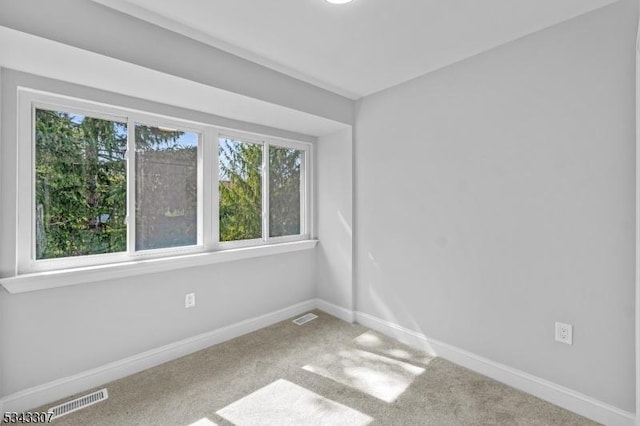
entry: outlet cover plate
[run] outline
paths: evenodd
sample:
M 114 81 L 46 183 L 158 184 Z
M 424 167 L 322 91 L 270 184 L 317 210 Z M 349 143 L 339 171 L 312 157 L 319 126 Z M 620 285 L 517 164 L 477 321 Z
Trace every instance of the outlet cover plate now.
M 195 306 L 195 293 L 189 293 L 185 295 L 185 308 L 191 308 Z
M 556 322 L 555 325 L 555 340 L 559 342 L 567 344 L 572 345 L 573 338 L 572 325 L 564 323 Z

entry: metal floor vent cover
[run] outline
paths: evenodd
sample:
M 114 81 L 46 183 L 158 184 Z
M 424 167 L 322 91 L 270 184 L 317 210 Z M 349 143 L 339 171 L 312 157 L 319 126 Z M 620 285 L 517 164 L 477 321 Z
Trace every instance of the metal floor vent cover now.
M 292 321 L 298 325 L 302 325 L 317 318 L 318 318 L 318 316 L 312 313 L 308 313 Z
M 76 399 L 72 400 L 51 408 L 48 411 L 53 413 L 52 419 L 54 419 L 89 406 L 104 400 L 108 399 L 108 392 L 106 388 L 100 390 Z

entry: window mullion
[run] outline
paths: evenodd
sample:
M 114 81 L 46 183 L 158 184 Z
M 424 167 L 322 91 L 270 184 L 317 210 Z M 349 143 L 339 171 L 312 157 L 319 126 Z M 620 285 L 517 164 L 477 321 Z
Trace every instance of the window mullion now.
M 196 245 L 204 247 L 204 233 L 203 224 L 204 202 L 203 198 L 204 194 L 203 188 L 204 176 L 204 154 L 203 150 L 205 137 L 204 132 L 200 132 L 198 137 L 197 150 L 197 176 L 196 189 L 197 205 L 196 214 L 197 238 Z
M 151 258 L 285 241 L 309 237 L 313 230 L 313 176 L 312 145 L 288 140 L 272 139 L 255 134 L 219 129 L 211 124 L 191 122 L 143 112 L 100 105 L 91 101 L 60 99 L 54 96 L 26 92 L 20 95 L 18 132 L 19 140 L 29 140 L 18 148 L 19 188 L 18 204 L 32 213 L 30 217 L 17 217 L 18 239 L 15 250 L 17 273 L 121 262 L 144 256 Z M 88 130 L 93 139 L 81 139 L 71 129 L 63 135 L 89 147 L 83 161 L 94 163 L 114 171 L 105 182 L 117 190 L 109 192 L 116 202 L 108 201 L 102 208 L 102 198 L 94 197 L 95 203 L 89 206 L 92 210 L 80 210 L 81 217 L 96 234 L 115 229 L 117 240 L 113 238 L 102 245 L 95 245 L 77 252 L 40 258 L 32 252 L 46 248 L 37 220 L 36 192 L 44 194 L 49 188 L 44 185 L 36 186 L 35 109 L 60 116 L 55 120 L 67 120 L 70 124 L 62 130 L 84 125 L 85 119 L 93 119 L 110 132 L 109 144 Z M 220 222 L 221 186 L 229 189 L 230 199 L 222 205 L 229 208 L 230 226 Z M 255 205 L 257 190 L 261 191 L 260 216 L 261 234 L 257 234 Z M 290 174 L 296 172 L 298 155 L 304 156 L 299 166 L 300 182 L 294 182 Z M 246 224 L 246 230 L 237 231 L 233 228 L 235 219 Z M 292 202 L 298 189 L 300 198 L 299 213 Z M 256 186 L 257 161 L 261 161 L 260 184 Z M 221 229 L 231 229 L 226 240 L 221 242 Z M 271 188 L 274 192 L 276 212 L 271 212 Z M 232 159 L 219 155 L 220 147 L 225 147 Z M 92 182 L 85 179 L 80 183 L 96 191 Z M 271 172 L 278 184 L 274 189 L 270 184 Z M 231 169 L 228 183 L 226 173 L 220 174 L 227 166 Z M 171 232 L 184 225 L 185 233 Z M 233 204 L 237 201 L 239 214 L 234 213 Z M 296 234 L 297 219 L 300 223 L 300 235 Z M 261 156 L 256 158 L 258 146 L 262 148 Z M 122 231 L 123 213 L 127 231 Z M 38 202 L 46 205 L 48 199 Z
M 307 149 L 301 151 L 303 156 L 300 166 L 300 186 L 299 190 L 300 196 L 300 235 L 309 235 L 308 224 L 309 224 L 307 207 L 308 203 L 307 197 L 309 192 L 307 185 L 307 166 L 309 159 L 309 154 Z
M 219 163 L 218 154 L 219 134 L 217 129 L 213 128 L 209 128 L 204 131 L 203 154 L 203 239 L 205 250 L 210 251 L 218 247 L 220 234 L 219 227 Z
M 29 217 L 16 214 L 15 223 L 18 231 L 16 235 L 16 255 L 17 263 L 13 272 L 21 272 L 22 267 L 35 261 L 36 229 L 35 221 L 36 207 L 36 176 L 35 169 L 36 159 L 35 110 L 29 98 L 19 96 L 18 127 L 17 132 L 19 141 L 23 142 L 18 145 L 17 150 L 18 162 L 17 167 L 18 177 L 17 181 L 18 207 L 17 212 L 32 212 Z M 1 243 L 0 251 L 6 247 Z

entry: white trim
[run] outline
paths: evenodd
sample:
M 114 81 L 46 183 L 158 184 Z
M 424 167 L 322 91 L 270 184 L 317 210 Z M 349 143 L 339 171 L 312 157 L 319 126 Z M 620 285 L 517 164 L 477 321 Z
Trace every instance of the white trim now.
M 204 133 L 204 140 L 202 152 L 204 162 L 208 158 L 212 167 L 203 167 L 203 176 L 202 180 L 204 188 L 204 182 L 215 182 L 214 186 L 208 191 L 203 191 L 203 240 L 205 251 L 210 251 L 214 250 L 219 241 L 219 175 L 218 142 L 218 129 L 214 128 L 207 128 Z
M 635 373 L 636 405 L 636 414 L 640 412 L 640 119 L 638 118 L 640 115 L 640 25 L 637 33 L 636 54 L 636 133 L 636 231 L 635 240 L 636 255 L 635 264 L 636 268 L 635 285 L 635 352 L 636 356 L 635 363 L 636 369 Z M 640 416 L 637 415 L 635 425 L 640 426 Z
M 355 311 L 355 322 L 394 338 L 401 342 L 445 359 L 554 404 L 608 426 L 633 426 L 636 414 L 628 412 L 552 382 L 490 360 L 464 350 L 430 338 L 421 333 L 413 331 L 398 325 L 362 312 Z
M 51 93 L 21 87 L 18 89 L 19 97 L 26 97 L 26 102 L 30 103 L 29 108 L 33 110 L 40 109 L 54 112 L 62 110 L 74 115 L 81 115 L 108 121 L 117 122 L 123 124 L 127 124 L 128 120 L 127 114 L 123 114 L 123 110 L 107 105 L 102 104 L 95 102 L 86 102 L 82 100 L 62 95 L 59 96 Z
M 294 149 L 300 151 L 306 151 L 310 144 L 305 142 L 289 140 L 287 139 L 271 137 L 264 137 L 265 141 L 271 146 L 278 148 L 290 149 Z
M 302 160 L 300 166 L 300 180 L 301 178 L 300 187 L 300 221 L 301 219 L 300 233 L 304 235 L 310 235 L 310 220 L 308 214 L 308 204 L 310 199 L 308 197 L 307 199 L 308 191 L 307 181 L 310 179 L 307 176 L 308 171 L 307 163 L 309 156 L 310 158 L 311 149 L 302 152 Z
M 310 166 L 313 156 L 313 144 L 305 142 L 273 137 L 268 137 L 243 131 L 225 130 L 220 129 L 218 135 L 216 149 L 220 148 L 220 138 L 236 143 L 244 143 L 262 146 L 261 179 L 261 237 L 252 239 L 225 241 L 219 241 L 219 227 L 218 230 L 216 247 L 220 249 L 243 247 L 255 245 L 304 240 L 309 238 L 311 227 L 310 219 L 307 212 L 313 208 L 309 205 L 314 199 L 307 194 L 311 187 L 310 183 L 313 179 L 310 174 L 313 170 Z M 293 149 L 302 153 L 302 158 L 300 170 L 300 234 L 270 237 L 270 150 L 272 146 L 276 148 Z M 219 176 L 219 157 L 215 165 L 215 169 Z
M 19 273 L 35 273 L 52 270 L 111 264 L 130 261 L 140 256 L 174 256 L 202 251 L 202 201 L 198 196 L 198 240 L 196 245 L 136 251 L 135 247 L 136 211 L 135 207 L 136 193 L 136 155 L 135 134 L 136 124 L 157 127 L 163 125 L 198 134 L 199 138 L 197 152 L 199 165 L 201 166 L 202 136 L 207 126 L 196 122 L 118 107 L 87 99 L 80 99 L 24 87 L 17 88 L 19 129 L 18 134 L 19 157 L 17 202 L 20 207 L 19 212 L 32 212 L 21 221 L 22 215 L 18 215 L 17 268 Z M 127 232 L 127 246 L 125 251 L 111 253 L 47 259 L 35 259 L 35 225 L 36 219 L 35 192 L 35 133 L 34 126 L 36 109 L 44 109 L 50 111 L 63 111 L 127 124 L 126 168 L 127 180 L 126 210 Z M 200 179 L 197 186 L 199 192 L 203 192 L 203 183 Z M 199 166 L 198 178 L 202 174 Z
M 205 192 L 212 192 L 218 189 L 208 185 L 207 186 L 209 190 L 205 191 L 204 170 L 206 168 L 210 170 L 212 168 L 207 166 L 210 162 L 205 160 L 204 154 L 205 134 L 206 129 L 204 129 L 200 132 L 198 132 L 197 153 L 197 193 L 196 197 L 197 201 L 197 246 L 201 247 L 205 247 L 204 224 L 204 217 L 205 211 L 204 196 Z
M 447 344 L 428 338 L 422 334 L 362 312 L 352 311 L 320 299 L 310 299 L 282 309 L 230 325 L 154 349 L 86 371 L 14 393 L 0 399 L 0 411 L 21 411 L 31 409 L 110 382 L 254 331 L 312 310 L 318 309 L 348 322 L 352 319 L 363 326 L 380 332 L 411 346 L 438 356 L 574 412 L 609 426 L 629 426 L 634 424 L 635 415 L 551 382 L 487 359 Z
M 317 239 L 277 244 L 254 246 L 220 251 L 151 259 L 140 259 L 119 263 L 33 273 L 4 278 L 0 278 L 0 284 L 8 291 L 13 294 L 113 279 L 167 271 L 205 265 L 297 251 L 302 250 L 313 249 L 317 243 Z
M 314 309 L 317 302 L 312 299 L 269 313 L 233 324 L 148 351 L 64 378 L 53 381 L 8 395 L 0 401 L 3 410 L 18 412 L 35 408 L 40 406 L 136 373 L 161 364 L 243 335 L 252 332 Z
M 223 250 L 243 248 L 253 247 L 257 247 L 265 244 L 262 238 L 244 239 L 240 240 L 220 241 L 217 243 L 216 250 Z
M 28 215 L 16 213 L 16 241 L 14 256 L 18 275 L 0 279 L 0 284 L 23 278 L 59 276 L 70 271 L 88 270 L 95 267 L 126 266 L 143 261 L 162 257 L 171 262 L 174 258 L 185 257 L 190 254 L 210 254 L 217 249 L 232 249 L 278 245 L 289 242 L 300 242 L 309 238 L 306 234 L 269 239 L 269 208 L 268 149 L 269 145 L 293 148 L 305 153 L 305 158 L 309 158 L 313 144 L 308 141 L 298 141 L 277 136 L 269 136 L 211 125 L 183 118 L 170 117 L 152 112 L 138 110 L 125 106 L 115 106 L 100 101 L 93 96 L 83 99 L 16 85 L 18 124 L 17 134 L 18 158 L 18 172 L 16 176 L 16 212 L 32 212 Z M 60 110 L 127 123 L 127 148 L 126 152 L 127 194 L 126 218 L 127 224 L 127 246 L 124 252 L 46 259 L 37 259 L 33 251 L 35 247 L 35 166 L 34 105 L 55 111 Z M 166 126 L 198 134 L 198 236 L 196 245 L 181 247 L 172 247 L 149 250 L 135 250 L 136 155 L 135 138 L 135 123 L 156 127 Z M 219 243 L 219 194 L 218 147 L 220 134 L 231 139 L 261 145 L 263 150 L 262 180 L 263 228 L 260 239 Z M 306 218 L 301 216 L 301 229 L 307 228 Z M 312 202 L 311 198 L 304 198 L 304 202 Z M 74 284 L 82 282 L 77 278 Z M 103 279 L 98 276 L 93 281 Z M 27 140 L 31 143 L 21 143 Z
M 322 299 L 316 299 L 316 305 L 317 309 L 349 323 L 354 323 L 355 319 L 355 316 L 353 311 L 345 308 L 326 301 Z
M 147 115 L 132 113 L 129 116 L 127 149 L 127 230 L 128 240 L 127 253 L 131 258 L 155 256 L 157 257 L 204 252 L 203 218 L 204 212 L 203 195 L 206 191 L 203 178 L 205 168 L 209 168 L 203 157 L 203 138 L 207 127 L 184 126 L 180 120 L 168 119 L 164 121 L 147 119 Z M 138 125 L 161 129 L 165 126 L 171 126 L 172 130 L 195 134 L 199 137 L 196 149 L 196 167 L 197 173 L 196 192 L 197 210 L 196 227 L 196 245 L 173 246 L 150 249 L 137 249 L 136 245 L 137 225 L 137 204 L 139 197 L 137 190 L 137 174 L 138 148 L 136 144 L 136 130 Z

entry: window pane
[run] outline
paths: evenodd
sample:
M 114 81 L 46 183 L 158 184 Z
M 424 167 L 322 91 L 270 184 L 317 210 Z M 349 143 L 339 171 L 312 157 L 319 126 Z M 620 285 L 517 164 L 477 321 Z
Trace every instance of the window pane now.
M 220 222 L 220 241 L 229 241 L 251 239 L 257 239 L 262 237 L 262 145 L 248 143 L 227 138 L 219 138 L 219 188 L 220 200 L 219 204 Z
M 198 204 L 197 199 L 197 151 L 199 134 L 136 124 L 135 132 L 136 152 L 136 217 L 135 242 L 136 250 L 144 250 L 197 245 Z
M 119 252 L 126 250 L 126 167 L 125 156 L 127 140 L 127 124 L 72 113 L 35 109 L 35 188 L 36 217 L 35 230 L 36 242 L 35 259 L 45 259 Z
M 301 227 L 301 165 L 304 153 L 300 150 L 270 146 L 269 151 L 269 236 L 273 237 L 293 235 L 299 235 Z

